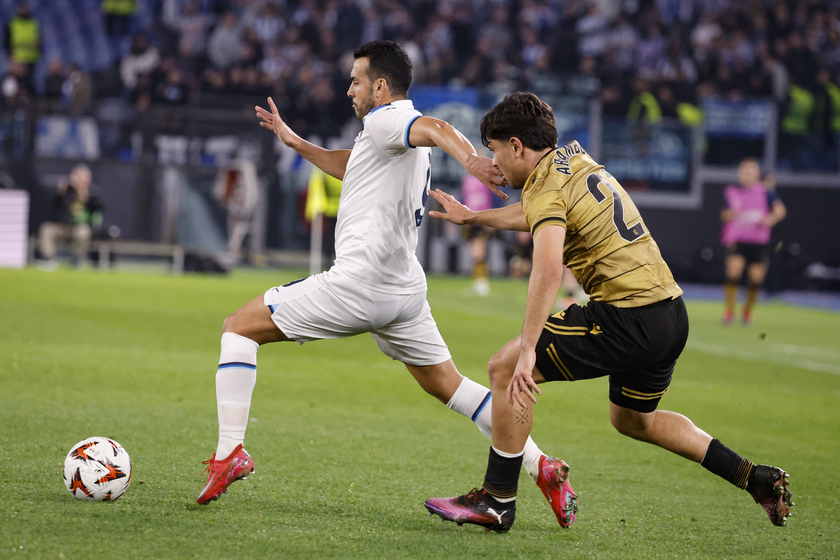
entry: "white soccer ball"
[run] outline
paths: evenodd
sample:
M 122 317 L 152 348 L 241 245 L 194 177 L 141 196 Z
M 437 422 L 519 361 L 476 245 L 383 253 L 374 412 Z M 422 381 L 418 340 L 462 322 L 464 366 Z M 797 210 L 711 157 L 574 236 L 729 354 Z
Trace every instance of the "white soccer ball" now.
M 127 452 L 118 442 L 106 437 L 91 437 L 76 444 L 70 451 L 64 461 L 63 478 L 67 488 L 75 498 L 82 500 L 105 501 L 114 501 L 124 493 L 130 484 L 132 473 L 132 464 Z

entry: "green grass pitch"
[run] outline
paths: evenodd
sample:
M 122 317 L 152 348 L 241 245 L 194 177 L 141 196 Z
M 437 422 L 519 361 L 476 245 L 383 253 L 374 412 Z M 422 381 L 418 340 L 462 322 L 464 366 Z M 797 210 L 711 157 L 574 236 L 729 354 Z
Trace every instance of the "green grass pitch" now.
M 609 424 L 606 380 L 546 384 L 535 410 L 534 438 L 544 450 L 567 459 L 582 506 L 574 527 L 560 530 L 540 492 L 522 472 L 516 524 L 508 535 L 485 534 L 480 527 L 442 523 L 422 506 L 426 498 L 461 494 L 482 482 L 489 443 L 471 423 L 423 393 L 402 366 L 381 355 L 369 336 L 307 344 L 275 344 L 262 349 L 247 441 L 257 472 L 211 505 L 200 507 L 194 501 L 204 482 L 201 462 L 212 454 L 216 442 L 215 373 L 223 317 L 268 288 L 298 278 L 296 271 L 240 271 L 227 278 L 65 270 L 51 273 L 0 270 L 0 533 L 0 558 L 565 558 L 796 558 L 840 557 L 840 493 L 835 470 L 840 460 L 840 314 L 770 302 L 757 307 L 752 328 L 719 326 L 720 302 L 689 301 L 691 336 L 662 407 L 684 413 L 698 425 L 753 461 L 779 465 L 790 472 L 796 508 L 786 528 L 775 528 L 749 496 L 688 461 L 618 435 Z M 486 385 L 486 360 L 521 327 L 526 284 L 494 279 L 492 296 L 483 300 L 470 295 L 468 279 L 432 277 L 429 297 L 436 320 L 462 373 Z M 134 480 L 125 495 L 113 504 L 73 500 L 61 481 L 61 463 L 73 443 L 98 434 L 122 442 L 134 461 Z

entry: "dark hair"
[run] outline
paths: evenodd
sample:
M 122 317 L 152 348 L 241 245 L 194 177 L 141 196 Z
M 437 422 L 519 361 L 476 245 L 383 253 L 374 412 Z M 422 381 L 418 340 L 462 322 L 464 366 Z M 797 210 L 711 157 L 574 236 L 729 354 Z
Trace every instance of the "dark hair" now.
M 513 137 L 519 138 L 525 147 L 538 151 L 543 149 L 556 147 L 558 135 L 553 111 L 550 106 L 535 95 L 530 93 L 517 92 L 507 96 L 487 113 L 482 119 L 480 125 L 481 140 L 484 145 L 489 147 L 489 141 L 494 140 L 506 142 Z
M 370 66 L 369 75 L 372 81 L 384 77 L 392 94 L 398 96 L 405 96 L 412 82 L 413 76 L 413 67 L 410 59 L 401 45 L 393 41 L 377 40 L 365 44 L 356 49 L 353 55 L 355 59 L 368 58 Z

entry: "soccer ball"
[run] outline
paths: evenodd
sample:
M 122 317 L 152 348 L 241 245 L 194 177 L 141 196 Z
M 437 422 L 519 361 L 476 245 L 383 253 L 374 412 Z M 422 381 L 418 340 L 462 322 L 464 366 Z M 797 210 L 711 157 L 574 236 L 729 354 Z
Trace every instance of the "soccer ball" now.
M 114 440 L 104 437 L 91 437 L 76 444 L 70 451 L 64 461 L 63 474 L 64 483 L 69 491 L 76 499 L 111 502 L 117 499 L 125 492 L 130 483 L 132 475 L 132 467 L 130 458 L 126 450 Z

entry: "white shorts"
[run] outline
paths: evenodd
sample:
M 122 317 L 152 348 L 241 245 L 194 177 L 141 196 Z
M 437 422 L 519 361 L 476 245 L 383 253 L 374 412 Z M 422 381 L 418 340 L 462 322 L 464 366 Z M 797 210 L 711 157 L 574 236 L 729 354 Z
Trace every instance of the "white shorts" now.
M 395 295 L 377 292 L 361 286 L 351 278 L 342 277 L 332 272 L 328 278 L 322 273 L 282 286 L 269 289 L 264 296 L 264 302 L 272 312 L 272 319 L 284 334 L 300 344 L 315 340 L 347 337 L 369 332 L 382 352 L 392 358 L 414 366 L 435 365 L 449 360 L 451 356 L 431 314 L 425 293 Z

